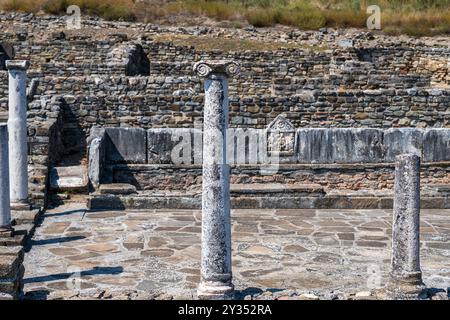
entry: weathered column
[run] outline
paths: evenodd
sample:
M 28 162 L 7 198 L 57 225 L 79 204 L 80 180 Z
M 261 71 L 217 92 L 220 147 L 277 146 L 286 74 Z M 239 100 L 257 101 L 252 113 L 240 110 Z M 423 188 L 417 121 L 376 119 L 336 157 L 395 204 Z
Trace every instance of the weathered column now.
M 194 69 L 200 77 L 206 77 L 205 84 L 205 96 L 203 138 L 203 183 L 202 206 L 202 242 L 201 265 L 201 282 L 198 288 L 198 298 L 203 299 L 232 299 L 234 295 L 234 286 L 232 282 L 231 242 L 230 202 L 229 179 L 229 164 L 227 160 L 226 141 L 228 122 L 228 77 L 239 73 L 239 67 L 237 63 L 229 61 L 201 62 L 195 64 Z
M 11 208 L 18 210 L 30 209 L 28 198 L 28 166 L 27 155 L 28 151 L 27 132 L 27 107 L 26 84 L 27 78 L 26 71 L 29 66 L 29 61 L 15 60 L 8 60 L 5 65 L 9 72 L 9 115 L 8 119 L 9 141 L 10 177 L 10 186 Z
M 414 154 L 404 154 L 396 157 L 395 179 L 394 202 L 392 234 L 392 255 L 390 281 L 391 286 L 405 293 L 412 293 L 419 292 L 423 289 L 422 276 L 420 265 L 420 235 L 419 231 L 420 221 L 420 157 Z
M 0 234 L 7 233 L 11 231 L 11 224 L 10 201 L 9 168 L 8 133 L 8 129 L 6 124 L 0 124 Z

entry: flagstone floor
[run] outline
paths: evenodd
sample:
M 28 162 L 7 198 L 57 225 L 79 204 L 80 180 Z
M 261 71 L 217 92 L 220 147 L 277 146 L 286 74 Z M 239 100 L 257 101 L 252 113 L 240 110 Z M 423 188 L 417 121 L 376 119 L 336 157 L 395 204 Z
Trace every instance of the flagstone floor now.
M 156 298 L 195 299 L 199 275 L 201 212 L 189 210 L 105 211 L 90 212 L 81 204 L 68 204 L 47 211 L 36 231 L 25 257 L 25 282 L 24 291 L 27 299 L 73 299 L 92 298 L 141 299 Z M 306 293 L 314 293 L 325 298 L 331 298 L 338 293 L 347 294 L 379 288 L 385 284 L 390 260 L 391 210 L 234 210 L 232 214 L 233 264 L 234 282 L 240 297 L 265 291 L 274 292 L 290 289 Z M 450 285 L 450 210 L 423 210 L 421 218 L 421 254 L 424 282 L 430 287 L 447 289 Z

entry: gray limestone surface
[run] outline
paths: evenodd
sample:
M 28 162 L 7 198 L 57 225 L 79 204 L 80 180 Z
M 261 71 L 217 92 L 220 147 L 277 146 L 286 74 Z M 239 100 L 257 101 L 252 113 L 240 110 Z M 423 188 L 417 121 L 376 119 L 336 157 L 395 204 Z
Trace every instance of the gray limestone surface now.
M 146 130 L 139 128 L 106 128 L 107 141 L 106 144 L 106 161 L 112 163 L 146 163 Z
M 412 153 L 422 157 L 423 143 L 423 130 L 415 128 L 394 128 L 384 131 L 384 140 L 383 142 L 385 150 L 385 162 L 395 162 L 395 157 L 401 154 Z
M 73 203 L 48 210 L 44 215 L 41 226 L 37 228 L 25 257 L 24 291 L 27 299 L 167 299 L 197 299 L 196 291 L 200 277 L 201 234 L 201 210 L 163 210 L 91 211 L 81 204 Z M 232 231 L 233 278 L 238 299 L 248 295 L 271 299 L 293 294 L 312 294 L 323 299 L 349 299 L 353 293 L 372 291 L 382 288 L 389 280 L 392 227 L 392 210 L 377 210 L 247 209 L 231 211 Z M 429 288 L 434 288 L 445 295 L 450 282 L 450 210 L 423 209 L 421 213 L 421 261 L 424 281 Z
M 446 161 L 450 158 L 450 130 L 446 129 L 430 129 L 425 132 L 423 139 L 423 161 L 427 162 Z

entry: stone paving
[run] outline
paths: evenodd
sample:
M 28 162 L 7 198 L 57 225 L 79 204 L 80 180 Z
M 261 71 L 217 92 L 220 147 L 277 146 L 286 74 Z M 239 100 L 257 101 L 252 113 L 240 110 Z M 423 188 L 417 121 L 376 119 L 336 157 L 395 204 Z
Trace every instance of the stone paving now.
M 47 211 L 31 242 L 25 257 L 25 298 L 30 299 L 77 299 L 90 298 L 143 299 L 195 299 L 199 277 L 201 212 L 190 210 L 102 211 L 93 212 L 78 204 L 68 204 Z M 391 210 L 232 210 L 233 234 L 233 263 L 234 283 L 241 298 L 262 294 L 276 296 L 277 292 L 293 291 L 314 294 L 325 299 L 346 298 L 354 293 L 378 288 L 384 285 L 389 270 L 390 256 Z M 450 287 L 450 210 L 421 210 L 421 254 L 423 277 L 428 287 L 446 290 Z

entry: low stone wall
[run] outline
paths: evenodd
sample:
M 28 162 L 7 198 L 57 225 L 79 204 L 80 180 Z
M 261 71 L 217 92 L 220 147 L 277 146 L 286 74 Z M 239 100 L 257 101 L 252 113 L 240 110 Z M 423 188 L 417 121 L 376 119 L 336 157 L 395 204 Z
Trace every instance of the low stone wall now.
M 47 206 L 48 192 L 48 187 L 49 171 L 52 165 L 56 164 L 60 159 L 64 152 L 64 147 L 62 143 L 62 136 L 63 120 L 61 115 L 58 111 L 54 117 L 41 121 L 32 121 L 28 123 L 29 159 L 29 183 L 30 201 L 34 206 L 44 208 Z M 53 107 L 57 107 L 60 103 L 56 101 L 53 103 Z
M 390 189 L 393 185 L 393 164 L 397 155 L 405 153 L 413 153 L 422 156 L 422 178 L 424 184 L 450 184 L 450 178 L 450 129 L 428 129 L 424 130 L 411 128 L 382 130 L 378 129 L 350 129 L 346 128 L 324 129 L 296 129 L 288 123 L 286 119 L 279 117 L 267 129 L 229 130 L 228 143 L 229 162 L 232 166 L 231 182 L 238 184 L 271 183 L 294 184 L 318 184 L 330 190 L 336 189 Z M 95 187 L 103 183 L 127 183 L 136 186 L 138 190 L 181 190 L 198 189 L 201 184 L 202 144 L 202 132 L 197 129 L 152 129 L 146 130 L 138 128 L 98 128 L 92 138 L 89 153 L 89 175 Z M 282 141 L 278 156 L 272 158 L 271 141 Z M 283 131 L 270 131 L 276 128 Z
M 270 170 L 257 166 L 235 165 L 231 167 L 230 181 L 234 184 L 245 184 L 250 185 L 254 184 L 311 185 L 321 185 L 325 191 L 342 190 L 392 190 L 394 182 L 394 171 L 395 167 L 393 163 L 375 165 L 365 164 L 308 165 L 304 164 L 292 165 L 280 165 L 276 170 Z M 106 177 L 103 183 L 125 183 L 133 185 L 139 190 L 165 190 L 170 191 L 177 190 L 181 191 L 185 190 L 200 191 L 202 182 L 202 168 L 198 165 L 187 166 L 157 165 L 116 165 L 108 168 L 108 172 L 111 176 Z M 439 163 L 426 163 L 422 165 L 421 178 L 423 185 L 450 184 L 450 161 Z
M 265 129 L 253 129 L 229 128 L 227 134 L 229 164 L 260 164 L 271 163 L 267 158 L 273 141 L 279 141 L 279 155 L 276 159 L 277 163 L 328 164 L 341 163 L 345 164 L 358 163 L 364 164 L 377 163 L 393 163 L 397 155 L 405 153 L 413 153 L 421 156 L 423 162 L 435 162 L 450 161 L 450 129 L 441 128 L 433 129 L 395 128 L 385 130 L 372 128 L 304 128 L 296 129 L 286 118 L 279 116 Z M 203 141 L 201 129 L 187 128 L 160 128 L 146 130 L 142 128 L 124 128 L 110 127 L 106 128 L 96 127 L 93 135 L 89 140 L 96 138 L 102 139 L 105 147 L 105 163 L 114 164 L 120 163 L 151 164 L 202 164 L 202 145 Z

